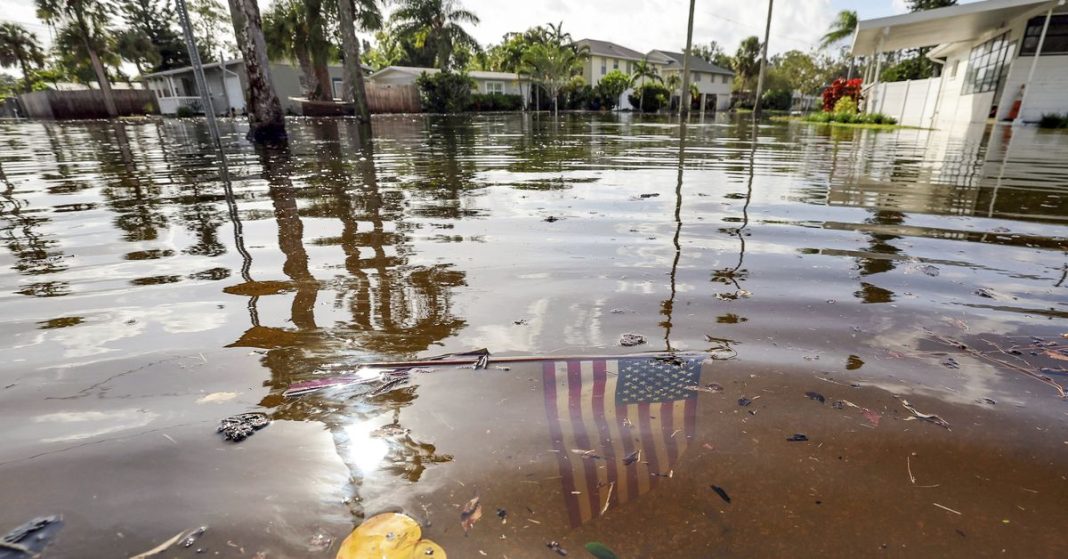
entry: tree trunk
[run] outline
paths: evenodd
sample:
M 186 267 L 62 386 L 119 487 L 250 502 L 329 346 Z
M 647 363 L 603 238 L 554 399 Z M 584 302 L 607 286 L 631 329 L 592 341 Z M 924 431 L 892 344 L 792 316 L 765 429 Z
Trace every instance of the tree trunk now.
M 20 52 L 18 56 L 17 55 L 19 65 L 23 74 L 23 86 L 26 92 L 28 93 L 32 91 L 32 86 L 29 71 L 25 60 L 23 56 L 22 57 Z
M 323 101 L 329 101 L 333 99 L 332 88 L 332 81 L 329 74 L 328 65 L 328 59 L 330 46 L 326 40 L 322 10 L 322 0 L 305 0 L 309 30 L 308 43 L 307 47 L 311 57 L 311 62 L 314 73 L 314 92 L 308 98 Z
M 106 71 L 95 50 L 88 46 L 88 40 L 86 44 L 96 78 L 102 92 L 106 109 L 109 117 L 114 117 L 118 116 L 116 106 L 112 94 L 110 83 L 107 77 Z
M 316 80 L 310 57 L 306 48 L 297 48 L 295 53 L 301 72 L 299 79 L 304 97 L 311 100 L 315 87 Z
M 339 25 L 342 43 L 345 73 L 345 97 L 353 99 L 355 107 L 355 114 L 360 121 L 370 123 L 371 119 L 366 97 L 366 92 L 360 58 L 360 47 L 355 31 L 354 5 L 351 0 L 339 0 Z
M 247 137 L 250 141 L 261 143 L 283 142 L 287 140 L 283 111 L 272 80 L 262 27 L 260 13 L 256 0 L 228 0 L 238 46 L 243 58 L 247 76 L 246 104 L 248 112 L 250 127 Z

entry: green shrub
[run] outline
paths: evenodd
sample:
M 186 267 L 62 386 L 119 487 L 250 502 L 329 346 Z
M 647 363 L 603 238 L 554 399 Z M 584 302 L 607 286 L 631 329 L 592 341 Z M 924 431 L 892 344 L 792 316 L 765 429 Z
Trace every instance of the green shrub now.
M 642 112 L 657 112 L 662 107 L 668 103 L 671 96 L 670 92 L 664 85 L 654 82 L 648 82 L 628 96 L 628 100 L 632 106 L 638 106 Z
M 515 94 L 493 93 L 480 94 L 482 93 L 475 93 L 471 95 L 471 101 L 470 110 L 477 111 L 515 111 L 522 109 L 522 96 Z
M 846 111 L 840 112 L 816 112 L 805 116 L 804 120 L 808 122 L 823 123 L 862 124 L 889 125 L 893 125 L 897 123 L 895 118 L 879 113 L 853 113 Z
M 846 114 L 853 115 L 857 114 L 857 102 L 851 97 L 846 96 L 841 98 L 835 103 L 833 113 L 840 114 Z
M 1048 114 L 1043 114 L 1039 122 L 1039 128 L 1051 129 L 1068 128 L 1068 114 L 1046 113 Z
M 418 87 L 420 91 L 422 104 L 425 111 L 435 113 L 454 113 L 466 111 L 472 105 L 472 90 L 473 82 L 466 74 L 447 71 L 442 71 L 434 74 L 422 73 L 416 81 Z
M 189 106 L 182 105 L 177 108 L 176 113 L 177 118 L 189 118 L 195 116 L 195 111 Z
M 776 110 L 785 111 L 791 108 L 793 97 L 790 91 L 782 89 L 772 89 L 763 93 L 761 103 L 761 108 L 769 110 Z
M 613 70 L 605 75 L 598 83 L 596 87 L 596 95 L 599 97 L 601 106 L 609 110 L 615 108 L 618 103 L 618 99 L 629 86 L 630 79 L 629 76 L 618 70 Z

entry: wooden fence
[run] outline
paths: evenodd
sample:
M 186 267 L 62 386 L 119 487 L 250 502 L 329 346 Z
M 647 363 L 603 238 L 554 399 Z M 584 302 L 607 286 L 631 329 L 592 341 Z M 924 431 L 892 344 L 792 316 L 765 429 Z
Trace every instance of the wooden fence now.
M 103 92 L 99 90 L 77 90 L 75 91 L 40 91 L 19 95 L 19 100 L 24 110 L 24 116 L 37 119 L 81 119 L 104 118 L 109 117 L 104 103 Z M 155 114 L 159 112 L 154 92 L 150 90 L 117 89 L 112 91 L 118 116 Z
M 413 84 L 401 85 L 366 83 L 365 88 L 369 110 L 373 113 L 413 113 L 422 111 L 418 87 Z

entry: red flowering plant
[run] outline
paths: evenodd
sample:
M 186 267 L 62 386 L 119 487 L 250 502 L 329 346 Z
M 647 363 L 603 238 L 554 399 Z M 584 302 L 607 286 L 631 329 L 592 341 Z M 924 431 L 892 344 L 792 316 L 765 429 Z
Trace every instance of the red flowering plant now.
M 844 97 L 851 97 L 858 105 L 861 98 L 862 83 L 862 79 L 858 78 L 847 80 L 840 78 L 836 78 L 822 93 L 823 107 L 823 111 L 828 112 L 834 111 L 835 106 L 840 99 Z

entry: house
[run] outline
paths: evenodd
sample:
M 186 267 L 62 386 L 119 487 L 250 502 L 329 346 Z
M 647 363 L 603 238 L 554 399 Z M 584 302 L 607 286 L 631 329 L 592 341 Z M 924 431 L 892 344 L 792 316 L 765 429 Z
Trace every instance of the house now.
M 142 75 L 141 79 L 147 88 L 155 92 L 162 115 L 176 115 L 180 106 L 197 112 L 202 112 L 200 96 L 197 91 L 192 67 L 188 66 Z M 216 114 L 224 114 L 232 110 L 238 113 L 245 112 L 245 91 L 247 87 L 247 78 L 243 62 L 239 59 L 202 64 L 212 104 Z M 303 91 L 300 80 L 301 70 L 292 64 L 281 62 L 271 62 L 270 67 L 271 77 L 284 111 L 288 113 L 300 113 Z M 333 96 L 337 99 L 342 98 L 343 80 L 343 70 L 341 65 L 329 65 L 328 69 L 332 82 Z M 365 74 L 370 67 L 364 66 Z
M 480 93 L 498 93 L 524 96 L 528 90 L 526 85 L 529 81 L 528 77 L 519 75 L 515 73 L 487 71 L 468 71 L 467 75 L 474 81 L 473 91 Z M 429 68 L 398 66 L 390 66 L 373 73 L 368 79 L 370 83 L 386 85 L 406 85 L 415 84 L 419 76 L 424 73 L 433 74 L 440 72 L 438 68 Z
M 866 93 L 866 111 L 888 113 L 904 124 L 938 128 L 956 123 L 981 122 L 989 118 L 1019 122 L 1035 122 L 1045 113 L 1068 113 L 1068 8 L 1063 0 L 985 0 L 977 2 L 895 16 L 860 21 L 852 45 L 853 56 L 876 57 L 877 63 L 868 72 L 865 82 L 876 82 Z M 882 53 L 933 46 L 926 56 L 941 66 L 940 75 L 932 79 L 878 84 Z
M 587 84 L 594 86 L 609 72 L 613 70 L 618 70 L 628 75 L 632 74 L 636 63 L 644 60 L 645 56 L 639 52 L 608 41 L 592 39 L 582 39 L 575 43 L 577 47 L 586 49 L 589 55 L 583 63 L 582 76 Z
M 701 107 L 716 110 L 729 110 L 731 103 L 731 90 L 734 73 L 730 70 L 714 65 L 699 57 L 690 57 L 689 66 L 691 77 L 691 82 L 697 89 L 701 97 Z M 684 59 L 683 53 L 661 50 L 652 50 L 647 55 L 650 62 L 657 66 L 660 74 L 666 80 L 673 75 L 681 76 Z

